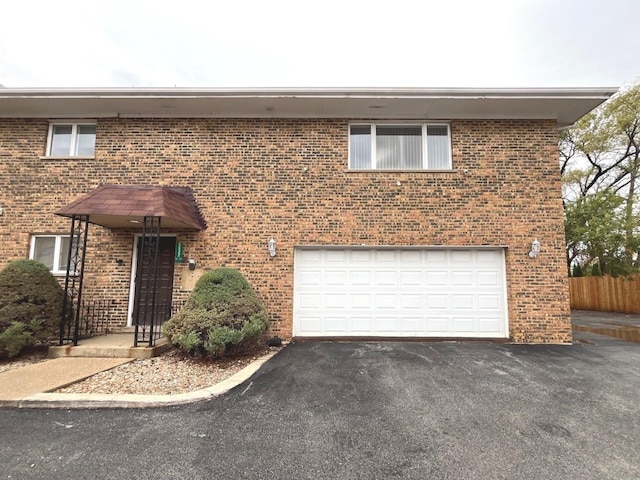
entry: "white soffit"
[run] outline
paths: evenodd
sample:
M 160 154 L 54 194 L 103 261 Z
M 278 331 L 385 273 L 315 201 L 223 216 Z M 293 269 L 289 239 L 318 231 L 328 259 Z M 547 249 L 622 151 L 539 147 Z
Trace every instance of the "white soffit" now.
M 556 119 L 560 128 L 570 125 L 614 94 L 618 90 L 614 88 L 479 89 L 378 89 L 197 89 L 185 88 L 163 89 L 136 88 L 90 89 L 22 89 L 0 88 L 0 118 L 89 118 L 112 117 L 205 117 L 228 118 L 334 118 L 359 119 Z

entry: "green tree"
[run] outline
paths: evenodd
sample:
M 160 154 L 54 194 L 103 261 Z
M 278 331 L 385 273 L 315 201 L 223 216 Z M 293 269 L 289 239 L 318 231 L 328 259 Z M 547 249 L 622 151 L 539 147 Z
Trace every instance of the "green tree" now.
M 626 237 L 626 227 L 624 209 L 620 208 L 626 200 L 610 190 L 605 190 L 600 192 L 581 197 L 565 205 L 565 233 L 567 241 L 567 265 L 582 266 L 597 264 L 600 272 L 605 274 L 618 275 L 632 273 L 635 268 L 627 262 L 626 247 L 638 250 L 638 236 L 634 236 L 631 244 Z
M 639 204 L 640 178 L 640 84 L 621 91 L 605 103 L 578 121 L 575 126 L 562 132 L 560 142 L 560 161 L 563 180 L 567 244 L 567 259 L 569 268 L 577 263 L 586 266 L 598 263 L 601 273 L 629 273 L 638 270 L 638 256 L 640 252 Z

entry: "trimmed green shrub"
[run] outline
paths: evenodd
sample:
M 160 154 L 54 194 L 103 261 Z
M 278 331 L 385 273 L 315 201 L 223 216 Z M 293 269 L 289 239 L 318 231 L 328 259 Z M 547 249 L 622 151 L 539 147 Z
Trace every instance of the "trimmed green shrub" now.
M 173 345 L 188 353 L 214 357 L 229 355 L 247 354 L 263 345 L 265 333 L 268 325 L 268 319 L 263 303 L 240 272 L 230 268 L 219 268 L 206 273 L 199 279 L 185 305 L 177 314 L 163 325 L 163 333 Z
M 11 262 L 0 271 L 0 357 L 17 355 L 24 347 L 55 338 L 59 331 L 59 325 L 64 295 L 64 290 L 45 265 L 39 262 L 31 260 L 17 260 Z

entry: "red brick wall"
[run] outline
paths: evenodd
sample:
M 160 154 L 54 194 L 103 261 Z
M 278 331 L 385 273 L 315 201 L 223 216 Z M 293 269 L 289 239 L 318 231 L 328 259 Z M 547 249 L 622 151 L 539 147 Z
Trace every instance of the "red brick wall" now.
M 185 257 L 196 258 L 199 267 L 234 266 L 245 274 L 264 299 L 271 314 L 273 334 L 290 337 L 292 324 L 293 254 L 294 245 L 505 245 L 511 339 L 518 342 L 571 342 L 557 148 L 557 129 L 554 121 L 452 121 L 453 172 L 356 172 L 347 170 L 348 122 L 344 120 L 220 119 L 102 119 L 98 121 L 95 159 L 44 159 L 48 122 L 44 120 L 0 120 L 0 205 L 6 210 L 0 221 L 3 261 L 28 255 L 29 236 L 33 233 L 67 233 L 69 222 L 50 213 L 102 183 L 191 186 L 209 228 L 198 234 L 178 232 L 178 240 L 185 243 Z M 118 299 L 113 320 L 124 323 L 129 289 L 133 232 L 116 232 L 92 226 L 85 283 L 87 295 L 107 294 Z M 533 238 L 542 242 L 542 253 L 534 260 L 527 256 Z M 272 235 L 278 242 L 278 256 L 270 259 L 265 245 Z M 178 291 L 183 265 L 176 266 L 176 297 L 184 298 L 187 293 Z M 118 267 L 117 257 L 126 262 Z

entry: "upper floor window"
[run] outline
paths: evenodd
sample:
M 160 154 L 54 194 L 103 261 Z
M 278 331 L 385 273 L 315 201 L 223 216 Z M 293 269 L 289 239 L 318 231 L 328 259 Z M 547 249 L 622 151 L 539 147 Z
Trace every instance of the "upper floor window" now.
M 349 169 L 411 170 L 447 170 L 452 168 L 450 134 L 449 124 L 394 125 L 388 124 L 351 124 L 350 128 L 349 155 Z
M 50 126 L 47 147 L 47 156 L 93 156 L 94 154 L 96 135 L 96 125 L 88 123 L 52 123 Z
M 70 237 L 63 235 L 38 235 L 31 238 L 30 259 L 38 261 L 44 264 L 53 274 L 66 274 L 67 266 L 69 255 L 69 245 Z

